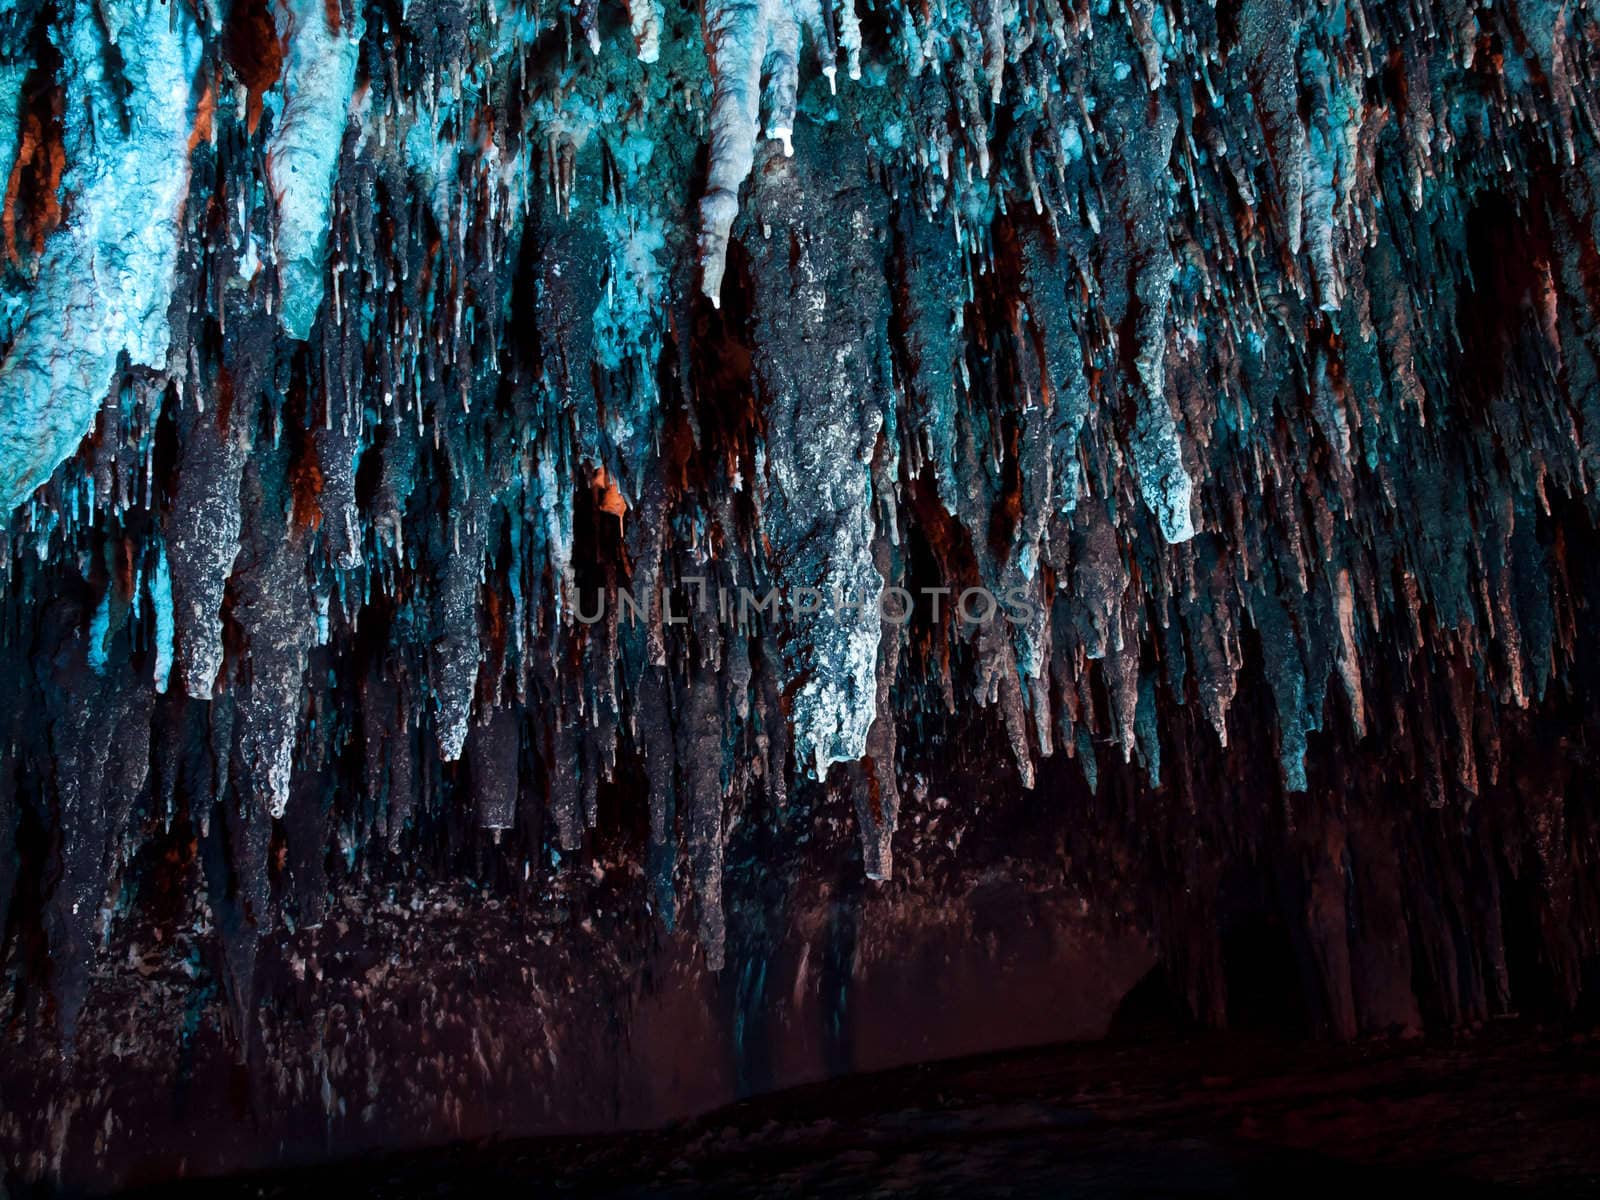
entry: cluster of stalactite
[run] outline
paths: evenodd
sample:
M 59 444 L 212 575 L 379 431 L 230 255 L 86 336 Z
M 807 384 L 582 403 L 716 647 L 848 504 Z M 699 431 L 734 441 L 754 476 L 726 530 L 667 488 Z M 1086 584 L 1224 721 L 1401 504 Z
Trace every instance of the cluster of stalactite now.
M 233 1005 L 247 1019 L 254 955 L 270 929 L 320 923 L 332 877 L 360 880 L 398 858 L 442 870 L 441 830 L 473 825 L 514 875 L 579 869 L 608 787 L 649 811 L 644 881 L 666 921 L 684 906 L 712 968 L 724 961 L 723 859 L 730 825 L 846 781 L 867 876 L 890 877 L 908 758 L 945 713 L 990 713 L 989 774 L 1031 788 L 1045 759 L 1140 773 L 1154 795 L 1200 733 L 1228 746 L 1242 675 L 1259 672 L 1283 793 L 1306 793 L 1308 744 L 1320 732 L 1372 749 L 1418 807 L 1464 806 L 1499 781 L 1500 716 L 1584 695 L 1586 598 L 1569 539 L 1599 522 L 1600 29 L 1584 5 L 1352 0 L 706 0 L 703 12 L 679 5 L 434 0 L 19 0 L 0 15 L 0 173 L 6 180 L 0 291 L 0 502 L 5 503 L 0 912 L 36 925 L 61 1031 L 69 1036 L 107 932 L 139 897 L 130 867 L 145 840 L 183 820 L 211 847 L 203 876 Z M 1570 915 L 1574 871 L 1591 862 L 1555 799 L 1526 814 L 1546 886 Z M 972 588 L 1012 601 L 1001 614 L 956 599 Z M 879 603 L 895 588 L 917 600 L 906 622 Z M 1219 778 L 1194 806 L 1237 803 Z M 779 589 L 779 608 L 730 604 Z

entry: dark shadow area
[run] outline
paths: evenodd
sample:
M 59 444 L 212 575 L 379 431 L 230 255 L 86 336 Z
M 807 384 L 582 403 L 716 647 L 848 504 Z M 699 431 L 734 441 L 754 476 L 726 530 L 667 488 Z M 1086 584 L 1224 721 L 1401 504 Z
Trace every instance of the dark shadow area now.
M 1589 1195 L 1600 1180 L 1600 1148 L 1588 1134 L 1600 1112 L 1596 1041 L 1551 1038 L 1528 1028 L 1504 1028 L 1468 1042 L 1320 1046 L 1273 1037 L 1205 1036 L 1159 1039 L 1140 1047 L 1101 1045 L 1046 1047 L 850 1077 L 750 1100 L 666 1129 L 610 1136 L 460 1144 L 395 1156 L 162 1187 L 162 1196 L 288 1197 L 306 1192 L 397 1198 L 545 1193 L 608 1196 L 1285 1196 L 1348 1196 L 1360 1188 L 1414 1195 Z M 1161 989 L 1154 973 L 1136 991 L 1134 1009 L 1154 1001 Z

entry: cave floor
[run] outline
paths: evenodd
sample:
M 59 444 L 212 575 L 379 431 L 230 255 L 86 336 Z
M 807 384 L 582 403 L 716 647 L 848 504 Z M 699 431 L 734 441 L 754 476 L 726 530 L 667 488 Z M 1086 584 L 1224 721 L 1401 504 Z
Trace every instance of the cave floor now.
M 1348 1196 L 1357 1187 L 1404 1188 L 1416 1195 L 1600 1195 L 1600 1037 L 1498 1025 L 1450 1042 L 1391 1041 L 1339 1046 L 1230 1035 L 1042 1048 L 845 1078 L 754 1099 L 666 1129 L 606 1136 L 479 1143 L 183 1185 L 178 1194 L 264 1197 L 312 1194 L 397 1197 L 571 1194 L 625 1197 L 756 1196 Z

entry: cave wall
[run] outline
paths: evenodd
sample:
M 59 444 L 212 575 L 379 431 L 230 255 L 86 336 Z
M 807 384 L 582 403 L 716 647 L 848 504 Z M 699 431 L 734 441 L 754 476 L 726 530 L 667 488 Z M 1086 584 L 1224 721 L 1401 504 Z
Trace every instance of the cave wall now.
M 0 1053 L 1 1136 L 25 1176 L 223 1168 L 416 1138 L 646 1122 L 818 1074 L 1110 1029 L 1125 1003 L 1205 1026 L 1257 1021 L 1336 1038 L 1586 1010 L 1600 965 L 1594 729 L 1600 227 L 1595 24 L 1588 10 L 1546 3 L 1111 2 L 476 4 L 458 0 L 20 0 L 0 14 L 0 503 L 0 910 L 8 1007 Z M 968 592 L 1005 601 L 987 621 L 957 602 Z

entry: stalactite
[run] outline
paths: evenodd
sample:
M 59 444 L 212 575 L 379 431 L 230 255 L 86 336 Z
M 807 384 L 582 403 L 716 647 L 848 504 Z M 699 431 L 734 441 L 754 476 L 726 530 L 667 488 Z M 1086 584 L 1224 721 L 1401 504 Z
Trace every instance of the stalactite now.
M 275 6 L 275 23 L 284 49 L 281 96 L 272 92 L 267 101 L 276 118 L 273 135 L 266 148 L 267 176 L 274 200 L 274 251 L 278 258 L 279 316 L 284 331 L 291 338 L 304 339 L 309 333 L 322 301 L 329 213 L 334 177 L 354 85 L 357 54 L 365 23 L 359 8 L 347 19 L 339 5 L 316 0 L 281 0 Z
M 178 222 L 189 184 L 188 157 L 194 139 L 206 136 L 212 100 L 195 82 L 202 42 L 189 14 L 179 6 L 168 12 L 131 0 L 107 5 L 73 4 L 56 31 L 71 114 L 64 142 L 68 169 L 61 183 L 74 213 L 48 244 L 33 291 L 0 367 L 0 503 L 12 510 L 76 451 L 112 383 L 122 354 L 130 365 L 164 370 L 170 334 L 167 319 L 177 252 Z

